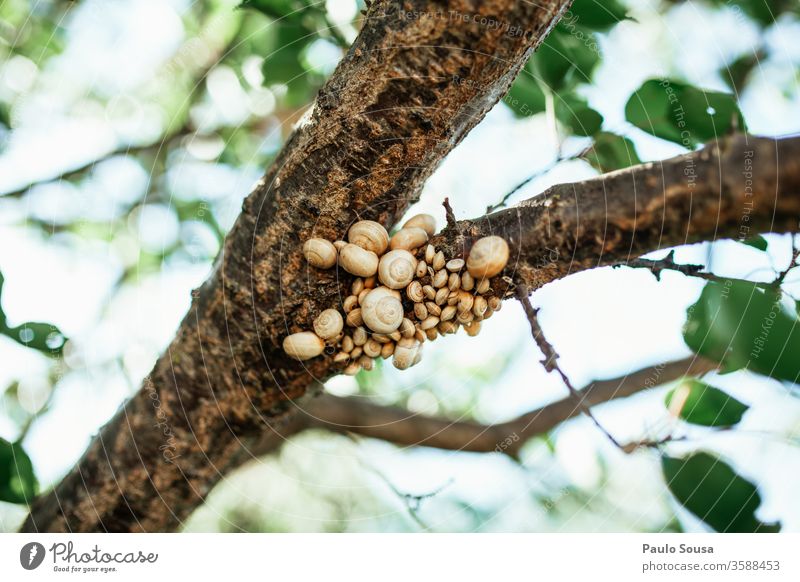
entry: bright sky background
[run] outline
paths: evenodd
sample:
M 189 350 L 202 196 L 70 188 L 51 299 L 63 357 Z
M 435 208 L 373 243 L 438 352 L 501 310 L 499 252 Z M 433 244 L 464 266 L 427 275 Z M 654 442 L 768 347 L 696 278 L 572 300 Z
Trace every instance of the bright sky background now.
M 209 274 L 209 262 L 188 257 L 113 294 L 113 284 L 124 268 L 131 239 L 156 250 L 191 232 L 184 232 L 167 206 L 150 207 L 146 216 L 132 216 L 130 232 L 109 245 L 66 235 L 43 238 L 36 230 L 12 226 L 28 215 L 58 223 L 79 219 L 110 220 L 146 190 L 148 172 L 121 156 L 99 166 L 89 187 L 46 184 L 19 202 L 0 198 L 0 268 L 6 278 L 2 305 L 12 324 L 28 320 L 51 321 L 73 339 L 65 357 L 71 371 L 58 383 L 51 411 L 38 419 L 25 442 L 42 484 L 54 482 L 74 463 L 92 436 L 133 390 L 171 338 L 189 304 L 189 292 Z M 84 0 L 70 18 L 66 51 L 43 68 L 21 56 L 0 65 L 0 92 L 27 93 L 25 103 L 15 111 L 17 128 L 0 160 L 0 193 L 88 161 L 127 142 L 154 139 L 168 120 L 143 96 L 151 78 L 186 42 L 181 16 L 189 1 L 139 0 L 110 3 Z M 664 488 L 653 452 L 623 458 L 589 423 L 578 419 L 556 431 L 556 463 L 531 478 L 501 457 L 445 453 L 431 450 L 400 451 L 380 442 L 363 444 L 358 454 L 369 459 L 401 490 L 424 492 L 453 481 L 445 492 L 479 506 L 502 507 L 489 529 L 594 530 L 655 527 L 667 514 Z M 603 269 L 554 283 L 534 294 L 548 338 L 561 355 L 564 369 L 576 385 L 689 355 L 680 334 L 686 307 L 697 298 L 703 282 L 668 273 L 659 284 L 646 272 Z M 659 3 L 646 0 L 632 8 L 638 23 L 622 23 L 602 42 L 603 62 L 587 98 L 605 117 L 605 128 L 631 136 L 642 159 L 661 159 L 681 152 L 681 148 L 644 135 L 624 122 L 623 108 L 630 94 L 648 77 L 678 74 L 705 88 L 726 90 L 716 72 L 729 58 L 754 51 L 758 32 L 730 10 L 713 13 L 689 1 L 664 16 L 654 12 Z M 509 301 L 476 339 L 459 334 L 426 346 L 423 364 L 403 374 L 388 366 L 387 380 L 404 390 L 435 383 L 440 398 L 462 399 L 470 387 L 448 379 L 447 369 L 488 367 L 500 354 L 522 354 L 477 400 L 475 416 L 487 422 L 504 420 L 566 395 L 560 381 L 544 372 L 519 305 Z M 541 115 L 520 122 L 501 104 L 452 153 L 426 185 L 421 202 L 409 212 L 432 212 L 443 226 L 442 199 L 449 195 L 459 219 L 477 216 L 523 178 L 550 163 L 556 154 L 553 136 Z M 800 404 L 777 383 L 739 373 L 713 380 L 744 402 L 758 402 L 743 421 L 741 434 L 701 439 L 692 444 L 724 452 L 747 477 L 758 478 L 764 499 L 761 520 L 783 519 L 784 530 L 800 530 L 800 510 L 795 491 L 800 473 L 800 450 L 781 439 L 800 432 Z M 766 39 L 770 55 L 740 101 L 752 133 L 771 135 L 800 132 L 800 92 L 797 88 L 800 23 L 787 20 L 771 30 Z M 223 222 L 229 224 L 261 169 L 216 167 L 188 159 L 170 173 L 174 197 L 199 195 L 214 202 Z M 530 484 L 567 481 L 592 492 L 604 473 L 625 517 L 613 515 L 606 521 L 577 512 L 570 521 L 553 523 L 524 504 Z M 600 420 L 621 440 L 653 436 L 669 420 L 659 397 L 635 397 L 631 403 L 613 403 L 598 410 Z M 0 337 L 0 388 L 17 379 L 33 411 L 46 396 L 46 360 L 37 354 Z M 774 272 L 768 256 L 734 243 L 714 244 L 714 272 L 770 279 Z M 208 82 L 228 115 L 247 115 L 247 106 L 270 112 L 269 96 L 243 85 L 223 67 Z M 232 494 L 257 503 L 271 483 L 292 482 L 267 461 L 250 480 L 231 479 Z M 532 196 L 554 183 L 579 180 L 595 174 L 587 164 L 576 162 L 563 165 L 518 193 L 517 201 Z M 789 257 L 789 240 L 769 236 L 773 266 L 783 269 Z M 702 263 L 708 257 L 708 244 L 681 250 L 677 260 Z M 435 412 L 436 398 L 420 389 L 410 404 L 419 412 Z M 432 514 L 432 525 L 457 529 L 460 517 L 456 510 Z M 21 511 L 0 503 L 0 529 L 14 528 Z M 314 509 L 287 505 L 287 516 L 313 527 Z M 341 376 L 328 385 L 335 394 L 354 394 L 356 381 Z M 0 436 L 13 440 L 17 429 L 0 410 Z M 329 0 L 328 4 L 346 15 L 353 7 L 352 0 Z M 329 486 L 354 489 L 364 486 L 342 478 Z M 319 49 L 320 66 L 331 67 L 330 51 Z M 300 438 L 290 448 L 316 447 L 314 439 Z M 375 527 L 377 516 L 366 516 L 363 528 Z M 543 454 L 531 446 L 532 464 Z M 570 151 L 584 145 L 577 141 L 564 145 Z M 687 527 L 703 527 L 687 518 Z M 326 451 L 336 461 L 336 449 Z

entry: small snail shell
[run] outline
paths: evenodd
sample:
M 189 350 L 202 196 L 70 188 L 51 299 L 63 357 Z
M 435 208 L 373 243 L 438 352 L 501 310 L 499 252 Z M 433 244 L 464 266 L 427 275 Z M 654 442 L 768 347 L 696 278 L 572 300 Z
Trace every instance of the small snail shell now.
M 435 297 L 436 293 L 436 289 L 431 285 L 427 285 L 423 286 L 423 292 L 427 300 L 433 300 Z
M 366 371 L 371 371 L 373 368 L 373 359 L 367 355 L 363 355 L 359 358 L 358 362 L 362 367 Z
M 362 277 L 369 277 L 377 272 L 379 262 L 378 255 L 355 244 L 346 244 L 339 253 L 339 264 L 348 272 L 354 275 Z
M 343 304 L 343 308 L 345 313 L 349 313 L 358 306 L 358 299 L 355 295 L 350 295 L 344 300 Z
M 487 277 L 487 279 L 483 279 L 478 282 L 476 289 L 476 294 L 483 294 L 487 292 L 490 288 L 490 281 Z
M 346 362 L 350 359 L 350 355 L 346 352 L 338 352 L 333 358 L 333 362 L 338 363 Z
M 355 308 L 346 315 L 346 321 L 348 326 L 356 328 L 360 326 L 364 323 L 363 319 L 362 308 Z
M 481 329 L 481 321 L 473 321 L 473 322 L 466 324 L 464 327 L 468 335 L 472 337 L 477 336 Z
M 358 296 L 360 292 L 364 289 L 364 280 L 359 277 L 354 280 L 351 286 L 351 295 Z
M 406 338 L 399 341 L 394 349 L 393 360 L 393 365 L 397 368 L 403 370 L 410 368 L 413 364 L 420 346 L 419 342 L 414 339 Z
M 455 291 L 459 289 L 461 280 L 460 276 L 456 273 L 451 273 L 448 280 L 447 288 L 451 291 Z
M 427 264 L 424 260 L 420 260 L 418 263 L 415 274 L 417 278 L 423 278 L 427 273 Z
M 384 359 L 388 358 L 394 353 L 395 347 L 395 342 L 391 342 L 389 343 L 383 344 L 380 356 Z
M 366 326 L 375 332 L 386 334 L 392 333 L 399 328 L 404 316 L 402 304 L 398 298 L 388 289 L 383 287 L 379 287 L 369 292 L 365 298 L 361 310 L 361 315 Z
M 437 291 L 434 301 L 437 305 L 444 305 L 447 301 L 450 291 L 445 286 Z
M 435 258 L 436 250 L 433 245 L 428 244 L 425 251 L 425 261 L 427 264 L 431 264 Z
M 398 341 L 402 338 L 402 334 L 397 330 L 396 330 L 388 335 L 394 342 Z
M 434 217 L 429 214 L 419 214 L 412 217 L 403 224 L 403 229 L 414 227 L 424 230 L 429 237 L 434 235 L 436 228 L 436 223 Z
M 502 302 L 500 298 L 495 296 L 496 297 L 491 297 L 488 301 L 488 307 L 494 311 L 498 311 L 500 310 L 502 306 Z
M 337 240 L 332 243 L 336 249 L 337 251 L 341 251 L 342 248 L 348 244 L 346 241 L 341 240 Z
M 287 336 L 283 341 L 283 351 L 290 357 L 302 361 L 318 356 L 324 351 L 325 346 L 324 341 L 313 332 L 300 332 Z
M 432 328 L 422 332 L 429 341 L 433 341 L 438 337 L 438 333 L 436 328 Z
M 358 295 L 357 300 L 358 298 L 358 303 L 361 304 L 366 296 L 371 290 L 372 289 L 363 289 Z
M 309 264 L 317 268 L 326 269 L 332 268 L 336 264 L 337 256 L 337 249 L 332 243 L 327 240 L 319 238 L 311 238 L 306 241 L 303 246 L 303 253 Z
M 471 312 L 473 306 L 474 300 L 474 296 L 466 291 L 459 292 L 459 300 L 457 306 L 459 312 Z
M 473 321 L 474 316 L 471 310 L 459 312 L 456 318 L 457 322 L 465 325 Z
M 356 362 L 354 362 L 345 367 L 343 373 L 346 375 L 354 376 L 361 370 L 361 366 Z
M 376 285 L 376 278 L 373 274 L 373 276 L 369 277 L 364 280 L 364 288 L 369 289 L 373 289 Z
M 428 315 L 428 311 L 426 307 L 423 303 L 415 303 L 413 308 L 415 317 L 420 321 L 425 319 Z
M 434 271 L 438 271 L 444 268 L 446 263 L 444 255 L 442 251 L 438 251 L 434 257 L 431 265 Z
M 440 322 L 440 318 L 436 316 L 429 315 L 429 317 L 422 321 L 419 327 L 424 331 L 431 329 L 437 326 Z
M 343 352 L 349 353 L 353 350 L 355 346 L 352 337 L 348 336 L 344 336 L 341 347 Z
M 455 306 L 445 306 L 442 310 L 440 317 L 441 322 L 446 322 L 454 318 L 456 314 L 457 310 Z
M 377 357 L 381 354 L 382 345 L 378 342 L 373 339 L 369 339 L 363 347 L 364 354 L 371 358 Z
M 428 241 L 428 235 L 423 229 L 414 227 L 407 228 L 405 227 L 393 235 L 390 241 L 389 245 L 392 250 L 397 249 L 413 250 L 420 247 Z
M 400 326 L 397 330 L 403 335 L 401 336 L 406 338 L 413 337 L 415 332 L 415 328 L 413 323 L 409 318 L 404 318 L 402 321 Z
M 325 309 L 313 322 L 314 331 L 321 339 L 326 340 L 336 337 L 343 330 L 343 320 L 341 315 L 336 309 Z
M 384 253 L 389 243 L 389 237 L 385 228 L 380 224 L 376 222 L 367 220 L 361 220 L 352 225 L 348 232 L 348 241 L 364 249 L 380 255 Z
M 455 272 L 459 272 L 464 266 L 466 262 L 462 259 L 452 259 L 446 263 L 445 267 L 448 271 Z
M 467 261 L 467 269 L 472 276 L 477 279 L 487 279 L 495 276 L 501 272 L 505 267 L 509 258 L 509 249 L 508 245 L 504 239 L 498 236 L 488 236 L 480 239 L 475 243 L 470 251 Z
M 442 269 L 435 273 L 432 279 L 432 283 L 433 287 L 438 288 L 444 287 L 447 283 L 448 279 L 448 274 L 446 270 Z
M 467 272 L 461 273 L 461 289 L 467 291 L 471 291 L 474 287 L 474 278 Z
M 363 347 L 361 346 L 356 346 L 350 353 L 350 355 L 351 359 L 356 360 L 362 355 L 363 351 Z
M 422 343 L 426 340 L 427 336 L 426 332 L 418 328 L 415 328 L 415 330 L 414 339 L 415 339 L 421 343 Z
M 409 251 L 400 249 L 396 249 L 388 252 L 381 257 L 378 269 L 378 276 L 380 281 L 385 285 L 391 289 L 400 289 L 405 287 L 413 280 L 417 264 L 417 261 Z
M 365 344 L 368 339 L 368 335 L 366 329 L 363 327 L 357 327 L 353 333 L 353 341 L 355 346 L 354 351 Z
M 425 306 L 427 309 L 429 315 L 439 316 L 441 312 L 441 309 L 439 305 L 433 302 L 425 302 Z
M 457 329 L 457 324 L 452 321 L 441 321 L 438 325 L 437 330 L 441 335 L 454 333 Z
M 418 303 L 423 301 L 425 297 L 424 292 L 423 294 L 422 286 L 419 282 L 415 280 L 408 285 L 406 289 L 406 294 L 409 299 L 413 302 Z
M 485 298 L 481 296 L 477 296 L 474 301 L 472 311 L 476 317 L 482 317 L 485 313 L 488 308 L 488 304 Z

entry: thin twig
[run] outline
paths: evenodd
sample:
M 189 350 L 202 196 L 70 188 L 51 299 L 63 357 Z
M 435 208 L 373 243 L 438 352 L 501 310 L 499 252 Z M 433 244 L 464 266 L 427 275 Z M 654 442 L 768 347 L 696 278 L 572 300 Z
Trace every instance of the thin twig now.
M 558 364 L 558 355 L 553 346 L 548 342 L 538 321 L 538 310 L 533 307 L 529 298 L 529 291 L 523 283 L 517 288 L 517 297 L 522 305 L 530 325 L 533 338 L 545 357 L 542 363 L 547 372 L 557 372 L 568 389 L 571 395 L 581 410 L 614 445 L 621 450 L 625 450 L 623 446 L 610 434 L 596 418 L 587 404 Z
M 660 281 L 662 272 L 666 270 L 679 272 L 685 275 L 710 280 L 721 280 L 722 278 L 712 273 L 704 271 L 705 266 L 696 264 L 681 264 L 675 263 L 674 258 L 675 251 L 671 250 L 667 256 L 658 260 L 639 258 L 622 263 L 613 266 L 613 268 L 625 267 L 636 268 L 645 268 L 651 271 L 657 280 Z
M 449 197 L 445 197 L 445 198 L 442 204 L 445 210 L 446 215 L 447 227 L 450 228 L 458 229 L 457 222 L 454 212 L 451 205 L 450 206 Z
M 796 265 L 797 261 L 800 256 L 800 247 L 797 247 L 793 237 L 793 247 L 792 256 L 789 264 L 786 269 L 778 273 L 776 278 L 773 283 L 773 287 L 779 287 L 783 284 L 785 279 L 788 274 Z

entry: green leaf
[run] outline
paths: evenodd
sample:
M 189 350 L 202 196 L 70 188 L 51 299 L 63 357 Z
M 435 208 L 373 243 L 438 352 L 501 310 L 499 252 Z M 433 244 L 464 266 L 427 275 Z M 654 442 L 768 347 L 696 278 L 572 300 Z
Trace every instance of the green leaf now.
M 668 487 L 678 502 L 696 516 L 718 532 L 780 532 L 780 523 L 766 524 L 757 519 L 754 514 L 762 502 L 756 486 L 737 474 L 730 466 L 720 459 L 708 453 L 702 452 L 692 454 L 684 458 L 662 457 L 662 470 Z
M 629 18 L 626 8 L 617 0 L 574 0 L 570 10 L 561 21 L 568 27 L 572 24 L 593 30 L 604 31 L 609 29 L 621 21 Z
M 721 363 L 726 371 L 745 368 L 778 379 L 797 383 L 800 376 L 800 320 L 782 307 L 777 290 L 764 288 L 764 284 L 735 280 L 721 282 L 712 281 L 705 286 L 698 301 L 687 310 L 687 320 L 684 330 L 684 340 L 693 351 Z
M 0 327 L 0 333 L 22 345 L 42 352 L 48 355 L 57 356 L 61 354 L 66 341 L 65 337 L 56 326 L 48 323 L 38 322 L 27 322 L 15 327 L 8 327 L 4 321 Z
M 766 56 L 761 50 L 756 53 L 749 53 L 742 56 L 720 69 L 719 73 L 723 81 L 729 86 L 731 90 L 737 93 L 742 92 L 753 70 Z
M 757 249 L 761 251 L 766 251 L 768 247 L 768 242 L 762 235 L 757 235 L 753 237 L 745 240 L 737 241 L 743 244 Z
M 711 427 L 728 427 L 738 424 L 749 407 L 722 391 L 701 381 L 694 379 L 686 379 L 667 394 L 665 401 L 667 407 L 680 418 L 688 423 Z
M 577 97 L 569 95 L 561 99 L 557 99 L 555 105 L 555 111 L 556 117 L 576 135 L 581 136 L 591 136 L 599 131 L 603 123 L 603 119 L 602 115 L 592 108 L 583 100 Z
M 602 173 L 624 168 L 642 163 L 636 152 L 633 142 L 627 138 L 608 132 L 599 132 L 594 135 L 594 141 L 592 147 L 581 157 Z
M 645 82 L 630 98 L 626 105 L 625 111 L 626 119 L 635 126 L 655 136 L 692 148 L 699 144 L 732 132 L 738 129 L 744 130 L 745 126 L 743 118 L 733 95 L 724 93 L 702 90 L 678 81 L 667 79 L 658 80 L 652 79 Z
M 275 20 L 287 19 L 296 20 L 300 19 L 304 11 L 309 8 L 310 3 L 302 0 L 244 0 L 239 8 L 252 9 L 258 11 Z
M 515 81 L 510 90 L 503 101 L 512 111 L 516 117 L 528 117 L 544 111 L 546 102 L 544 93 L 537 82 L 524 71 Z
M 572 33 L 561 28 L 557 27 L 546 39 L 532 57 L 531 64 L 533 68 L 550 89 L 555 91 L 581 83 L 589 82 L 594 70 L 601 60 L 596 39 L 592 33 L 588 32 Z
M 30 459 L 20 443 L 11 443 L 0 437 L 0 500 L 12 503 L 23 504 L 31 502 L 36 494 L 38 486 Z

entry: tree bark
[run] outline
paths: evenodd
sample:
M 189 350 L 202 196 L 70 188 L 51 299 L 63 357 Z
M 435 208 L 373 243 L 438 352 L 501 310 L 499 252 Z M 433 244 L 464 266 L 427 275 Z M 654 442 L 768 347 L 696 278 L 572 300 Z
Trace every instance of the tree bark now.
M 226 240 L 213 275 L 193 296 L 193 303 L 175 338 L 137 394 L 101 429 L 77 465 L 54 490 L 34 502 L 23 531 L 159 531 L 176 529 L 230 467 L 237 451 L 285 414 L 287 402 L 304 394 L 308 386 L 339 372 L 328 357 L 301 363 L 286 358 L 280 347 L 285 334 L 310 328 L 314 316 L 334 303 L 348 283 L 335 272 L 309 271 L 301 258 L 301 242 L 311 236 L 341 238 L 353 220 L 367 217 L 390 227 L 417 198 L 422 184 L 442 159 L 505 93 L 527 58 L 568 7 L 570 0 L 544 0 L 534 3 L 511 0 L 407 0 L 401 3 L 384 0 L 370 7 L 362 32 L 318 97 L 312 109 L 243 206 L 242 212 Z

